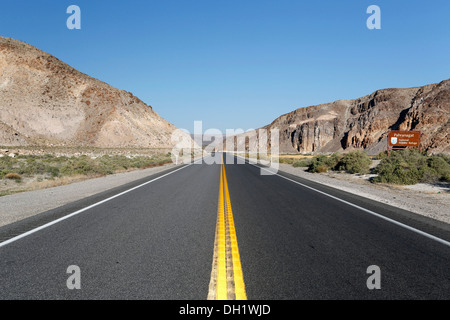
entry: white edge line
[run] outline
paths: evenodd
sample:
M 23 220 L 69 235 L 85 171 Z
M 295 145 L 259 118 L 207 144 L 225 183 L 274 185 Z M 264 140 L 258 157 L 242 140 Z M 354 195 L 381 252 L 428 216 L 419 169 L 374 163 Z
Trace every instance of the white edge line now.
M 10 239 L 0 243 L 0 248 L 1 248 L 16 241 L 46 228 L 86 211 L 123 195 L 142 187 L 153 182 L 163 178 L 178 171 L 186 168 L 197 162 L 198 160 L 186 166 L 184 166 L 168 173 L 156 178 L 139 185 L 127 190 L 115 195 L 84 208 L 77 211 L 55 220 L 36 228 L 14 237 Z
M 258 168 L 272 173 L 287 180 L 324 195 L 361 210 L 382 219 L 414 232 L 433 240 L 450 247 L 450 242 L 430 234 L 420 230 L 397 221 L 387 217 L 375 212 L 362 207 L 324 192 L 294 180 L 286 177 L 277 173 L 275 173 L 267 169 L 254 164 L 249 162 L 249 164 Z

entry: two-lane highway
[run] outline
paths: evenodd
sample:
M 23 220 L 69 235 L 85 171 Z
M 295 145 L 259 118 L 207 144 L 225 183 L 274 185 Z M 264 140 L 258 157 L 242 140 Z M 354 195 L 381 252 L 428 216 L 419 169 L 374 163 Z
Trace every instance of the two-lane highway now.
M 413 231 L 369 213 L 366 209 L 390 217 L 403 219 L 402 223 L 409 223 L 406 212 L 316 185 L 312 188 L 301 184 L 307 182 L 297 178 L 261 175 L 258 167 L 248 164 L 207 165 L 203 163 L 190 165 L 114 197 L 70 217 L 4 245 L 0 244 L 0 299 L 206 299 L 211 288 L 215 265 L 219 265 L 217 238 L 221 231 L 229 245 L 224 260 L 233 259 L 233 252 L 239 252 L 239 261 L 233 265 L 242 265 L 243 285 L 248 299 L 450 299 L 450 247 L 444 243 L 450 239 L 447 227 L 410 219 Z M 68 290 L 66 283 L 68 277 L 67 268 L 72 265 L 80 266 L 81 274 L 81 290 Z M 367 286 L 367 267 L 377 265 L 381 273 L 381 289 L 369 290 Z M 434 231 L 442 243 L 413 230 Z M 230 245 L 233 231 L 237 240 L 238 246 Z M 220 226 L 220 204 L 224 214 L 223 227 Z M 219 204 L 221 191 L 223 203 Z M 0 237 L 5 229 L 0 227 Z

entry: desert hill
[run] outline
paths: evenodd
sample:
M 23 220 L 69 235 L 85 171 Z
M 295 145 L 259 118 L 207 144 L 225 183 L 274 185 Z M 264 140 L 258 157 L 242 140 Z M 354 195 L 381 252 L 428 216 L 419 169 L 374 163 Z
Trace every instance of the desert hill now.
M 171 135 L 176 128 L 158 115 L 152 108 L 128 92 L 113 87 L 78 71 L 49 54 L 22 42 L 0 36 L 0 145 L 5 146 L 45 145 L 64 146 L 87 146 L 105 148 L 131 147 L 136 148 L 172 148 Z

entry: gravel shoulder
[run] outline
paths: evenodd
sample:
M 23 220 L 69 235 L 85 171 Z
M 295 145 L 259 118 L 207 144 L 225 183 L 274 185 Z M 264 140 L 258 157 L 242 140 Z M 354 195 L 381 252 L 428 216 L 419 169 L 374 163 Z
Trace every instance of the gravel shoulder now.
M 369 181 L 370 175 L 355 175 L 343 173 L 330 172 L 321 174 L 315 173 L 309 173 L 304 170 L 307 168 L 296 168 L 287 164 L 280 164 L 280 170 L 294 175 L 354 194 L 406 210 L 450 224 L 450 184 L 441 184 L 437 185 L 425 184 L 418 184 L 410 186 L 401 186 L 385 184 L 374 184 Z
M 136 180 L 144 178 L 176 166 L 173 164 L 167 164 L 163 166 L 146 169 L 114 174 L 103 177 L 91 179 L 62 186 L 39 190 L 20 193 L 0 197 L 0 227 L 65 205 L 72 202 L 103 192 Z

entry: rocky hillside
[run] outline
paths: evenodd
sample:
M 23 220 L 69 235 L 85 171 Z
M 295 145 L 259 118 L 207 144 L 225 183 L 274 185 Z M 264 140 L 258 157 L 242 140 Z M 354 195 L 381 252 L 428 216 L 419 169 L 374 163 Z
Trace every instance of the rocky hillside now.
M 323 153 L 343 151 L 355 149 L 365 150 L 370 154 L 376 154 L 386 149 L 388 130 L 420 130 L 422 134 L 421 140 L 422 148 L 433 153 L 450 153 L 450 80 L 446 80 L 439 83 L 421 87 L 402 89 L 383 89 L 361 98 L 353 100 L 342 100 L 330 103 L 298 109 L 282 116 L 264 129 L 278 128 L 280 132 L 280 152 L 287 153 Z
M 12 39 L 0 37 L 0 145 L 5 146 L 43 145 L 66 146 L 86 146 L 106 148 L 132 147 L 137 148 L 172 148 L 171 134 L 176 128 L 162 118 L 149 106 L 128 92 L 117 89 L 105 83 L 83 74 L 52 56 L 29 45 Z

